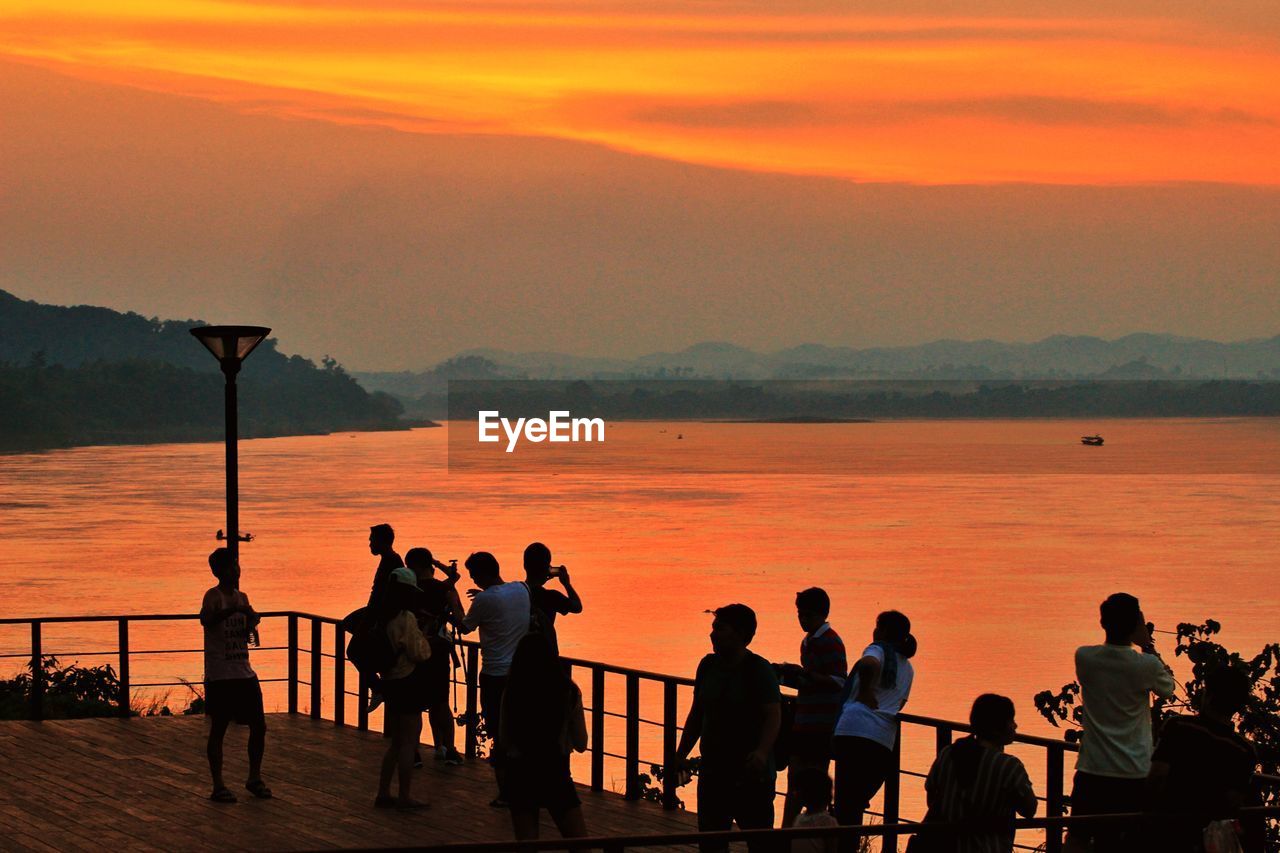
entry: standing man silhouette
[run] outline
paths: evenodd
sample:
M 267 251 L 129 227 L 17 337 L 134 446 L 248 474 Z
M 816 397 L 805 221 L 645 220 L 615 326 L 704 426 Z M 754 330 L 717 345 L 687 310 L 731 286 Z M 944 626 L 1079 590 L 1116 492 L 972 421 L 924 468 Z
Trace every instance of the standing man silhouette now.
M 271 792 L 261 779 L 261 768 L 265 747 L 266 726 L 261 689 L 257 676 L 249 663 L 249 636 L 260 620 L 244 592 L 239 590 L 240 567 L 227 548 L 218 548 L 208 558 L 210 568 L 219 583 L 205 592 L 200 613 L 200 622 L 204 630 L 204 655 L 206 712 L 212 721 L 206 749 L 214 788 L 209 799 L 221 803 L 236 803 L 236 797 L 226 786 L 223 777 L 223 743 L 226 732 L 232 722 L 249 726 L 249 772 L 245 787 L 253 796 L 263 799 L 271 798 Z

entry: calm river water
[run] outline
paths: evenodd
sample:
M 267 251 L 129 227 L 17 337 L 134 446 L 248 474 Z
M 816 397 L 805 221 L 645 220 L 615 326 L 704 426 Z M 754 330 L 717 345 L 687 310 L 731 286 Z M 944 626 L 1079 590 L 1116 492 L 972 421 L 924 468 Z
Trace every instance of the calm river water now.
M 1053 732 L 1033 714 L 1031 695 L 1072 679 L 1072 649 L 1098 639 L 1097 603 L 1116 589 L 1136 593 L 1159 628 L 1188 620 L 1219 619 L 1227 644 L 1249 650 L 1277 638 L 1277 562 L 1280 555 L 1280 420 L 992 421 L 806 425 L 625 423 L 610 425 L 607 443 L 565 465 L 449 472 L 446 428 L 247 441 L 241 444 L 242 527 L 257 538 L 242 548 L 243 586 L 259 609 L 297 609 L 340 616 L 364 602 L 375 564 L 367 550 L 368 525 L 385 521 L 397 528 L 399 549 L 425 544 L 444 560 L 490 549 L 516 578 L 524 545 L 540 539 L 570 568 L 587 610 L 559 623 L 562 650 L 570 655 L 687 675 L 708 648 L 709 608 L 737 600 L 755 607 L 761 622 L 754 649 L 774 660 L 797 660 L 800 636 L 791 607 L 796 590 L 823 585 L 834 600 L 833 622 L 855 654 L 869 637 L 875 613 L 892 606 L 910 615 L 920 644 L 912 712 L 961 719 L 975 694 L 994 690 L 1016 699 L 1023 731 Z M 194 611 L 211 580 L 204 560 L 223 521 L 221 444 L 84 448 L 0 458 L 0 616 Z M 46 648 L 113 648 L 105 634 L 73 626 L 47 629 Z M 176 649 L 200 644 L 190 627 L 158 626 L 135 643 Z M 146 662 L 150 676 L 200 678 L 198 655 Z M 3 652 L 23 652 L 25 631 L 0 629 Z M 1103 448 L 1081 447 L 1079 436 L 1099 431 L 1107 438 Z M 268 646 L 284 641 L 264 630 Z

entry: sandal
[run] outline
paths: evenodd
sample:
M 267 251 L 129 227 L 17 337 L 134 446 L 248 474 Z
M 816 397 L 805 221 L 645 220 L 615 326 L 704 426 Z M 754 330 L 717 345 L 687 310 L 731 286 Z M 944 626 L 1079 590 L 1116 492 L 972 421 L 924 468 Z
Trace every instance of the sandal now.
M 262 799 L 272 799 L 272 792 L 260 778 L 246 782 L 245 789 L 251 793 L 255 798 Z
M 211 801 L 219 803 L 233 804 L 237 802 L 236 795 L 224 786 L 214 789 L 209 798 Z

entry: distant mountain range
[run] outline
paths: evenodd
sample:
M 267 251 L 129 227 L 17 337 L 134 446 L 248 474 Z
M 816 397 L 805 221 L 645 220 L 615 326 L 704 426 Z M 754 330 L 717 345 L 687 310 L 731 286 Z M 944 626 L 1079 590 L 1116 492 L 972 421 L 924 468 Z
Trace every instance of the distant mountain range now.
M 1222 379 L 1280 379 L 1280 336 L 1230 343 L 1158 334 L 1132 334 L 1113 340 L 1084 336 L 1055 335 L 1033 343 L 943 340 L 915 346 L 858 348 L 806 344 L 771 353 L 761 353 L 729 343 L 705 342 L 677 352 L 660 352 L 629 359 L 584 357 L 552 352 L 513 352 L 496 349 L 472 349 L 422 372 L 358 372 L 354 374 L 368 389 L 385 391 L 407 401 L 444 392 L 449 379 L 645 379 L 649 378 L 766 379 L 1118 379 L 1133 380 Z

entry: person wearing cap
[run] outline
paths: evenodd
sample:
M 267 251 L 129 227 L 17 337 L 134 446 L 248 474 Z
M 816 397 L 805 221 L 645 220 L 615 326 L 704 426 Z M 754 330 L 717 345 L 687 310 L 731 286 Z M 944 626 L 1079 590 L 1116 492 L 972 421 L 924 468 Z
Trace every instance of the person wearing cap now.
M 428 704 L 424 663 L 431 655 L 430 643 L 420 630 L 415 613 L 417 599 L 421 594 L 414 571 L 399 566 L 391 571 L 383 591 L 378 618 L 384 627 L 395 660 L 382 675 L 382 690 L 386 706 L 384 725 L 391 734 L 390 743 L 381 763 L 376 807 L 409 810 L 425 808 L 427 804 L 413 800 L 410 795 L 414 758 L 422 728 L 422 715 Z M 393 797 L 390 792 L 392 776 L 398 772 L 398 795 Z

